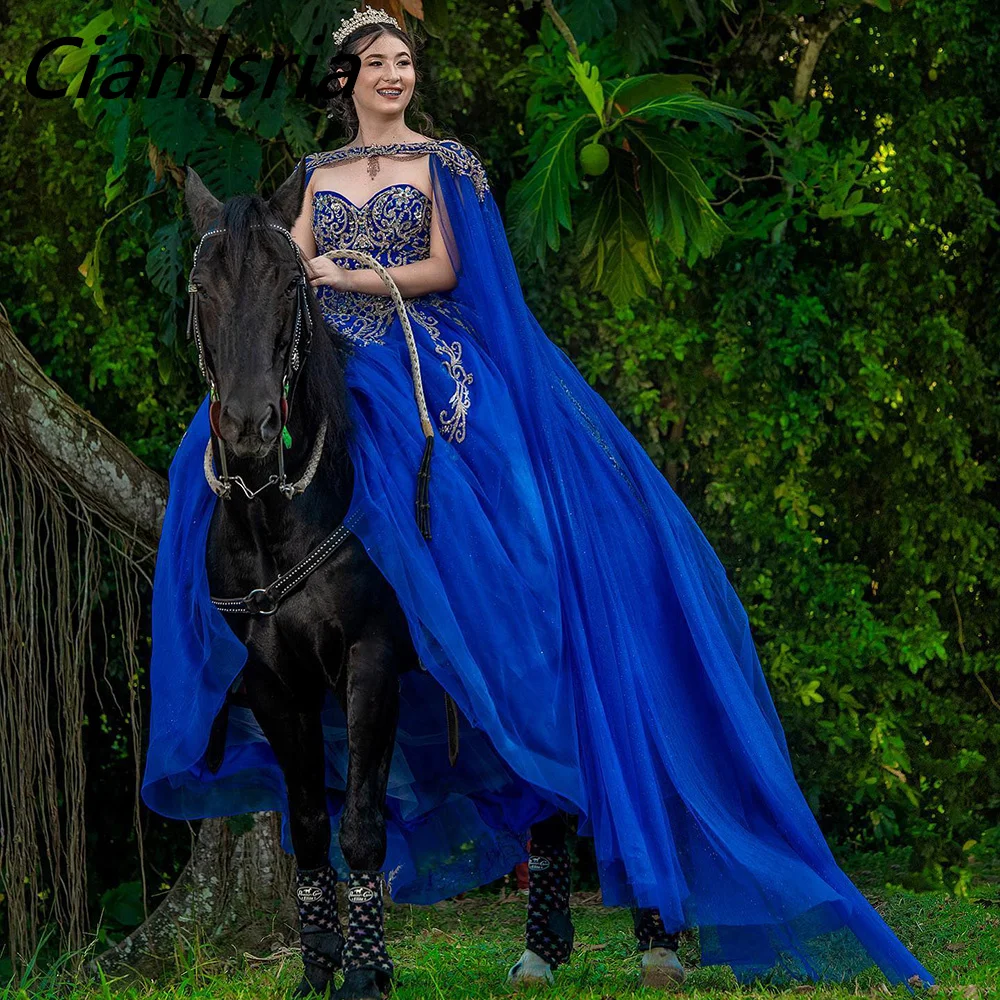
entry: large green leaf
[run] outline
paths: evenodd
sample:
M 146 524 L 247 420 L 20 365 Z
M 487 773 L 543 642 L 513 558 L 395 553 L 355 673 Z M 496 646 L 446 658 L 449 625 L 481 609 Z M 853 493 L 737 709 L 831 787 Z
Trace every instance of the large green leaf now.
M 178 283 L 184 273 L 183 250 L 184 243 L 182 234 L 183 222 L 179 219 L 175 219 L 159 228 L 152 236 L 146 260 L 146 272 L 154 288 L 172 298 L 178 295 Z
M 618 81 L 607 81 L 611 91 L 611 99 L 625 111 L 629 111 L 637 104 L 648 102 L 657 98 L 697 92 L 694 84 L 711 82 L 706 78 L 696 74 L 669 74 L 655 73 L 632 77 Z
M 151 141 L 178 162 L 184 162 L 193 150 L 207 142 L 208 134 L 199 116 L 201 102 L 190 95 L 180 99 L 176 95 L 180 73 L 167 73 L 161 92 L 163 96 L 143 98 L 141 105 L 141 119 Z
M 586 194 L 581 206 L 581 220 L 576 232 L 578 250 L 581 256 L 581 276 L 594 290 L 606 295 L 617 309 L 644 295 L 649 284 L 659 287 L 661 281 L 652 250 L 652 243 L 640 200 L 632 182 L 631 158 L 618 153 L 614 158 L 613 165 Z
M 224 26 L 235 8 L 239 5 L 239 0 L 179 0 L 179 5 L 182 10 L 191 12 L 198 22 L 208 28 L 220 28 Z
M 273 59 L 261 63 L 248 66 L 243 70 L 253 77 L 256 84 L 248 96 L 241 101 L 239 108 L 240 120 L 250 130 L 267 139 L 274 139 L 281 131 L 285 118 L 285 105 L 288 93 L 288 83 L 284 73 L 279 74 L 270 94 L 264 98 L 265 86 L 273 64 Z M 227 88 L 231 80 L 235 89 L 236 79 L 227 78 Z
M 262 149 L 251 136 L 243 132 L 225 131 L 221 127 L 208 146 L 204 146 L 192 154 L 189 161 L 216 198 L 223 200 L 236 194 L 252 192 L 259 176 L 262 160 Z
M 752 124 L 760 124 L 759 119 L 749 112 L 713 101 L 698 92 L 694 92 L 652 97 L 634 104 L 628 112 L 629 117 L 644 119 L 655 119 L 662 118 L 714 124 L 728 131 L 732 131 L 731 119 L 737 119 Z
M 700 177 L 688 151 L 681 141 L 629 123 L 627 127 L 630 144 L 640 163 L 639 177 L 649 231 L 655 239 L 663 239 L 676 257 L 683 257 L 689 241 L 700 255 L 708 256 L 715 252 L 729 228 L 710 205 L 711 192 Z
M 612 33 L 618 25 L 618 6 L 614 0 L 564 0 L 559 5 L 560 14 L 567 23 L 578 42 L 588 43 L 604 35 Z
M 285 115 L 283 127 L 283 134 L 294 156 L 298 159 L 315 150 L 316 142 L 310 108 L 302 101 L 291 97 L 285 107 Z
M 538 159 L 523 179 L 511 188 L 507 204 L 511 227 L 512 248 L 516 257 L 525 260 L 533 256 L 543 263 L 547 246 L 558 251 L 560 244 L 560 227 L 571 230 L 570 191 L 579 187 L 576 165 L 576 133 L 585 121 L 594 120 L 594 113 L 587 111 L 561 124 L 549 138 Z
M 291 33 L 297 44 L 304 49 L 311 48 L 313 38 L 317 35 L 326 35 L 332 26 L 334 18 L 331 5 L 320 0 L 284 0 L 283 5 Z M 316 79 L 322 74 L 318 68 Z M 320 67 L 323 60 L 318 60 Z M 339 27 L 339 16 L 336 20 Z

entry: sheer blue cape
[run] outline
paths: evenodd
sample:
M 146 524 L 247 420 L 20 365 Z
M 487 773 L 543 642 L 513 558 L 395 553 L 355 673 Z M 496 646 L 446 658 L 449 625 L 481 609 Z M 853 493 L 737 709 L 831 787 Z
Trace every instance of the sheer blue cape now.
M 522 859 L 529 824 L 559 808 L 580 814 L 580 832 L 593 836 L 604 904 L 658 907 L 667 928 L 699 927 L 703 964 L 729 964 L 742 982 L 762 977 L 844 979 L 875 963 L 890 981 L 933 980 L 838 867 L 795 780 L 783 732 L 762 672 L 744 609 L 707 539 L 647 454 L 539 325 L 525 303 L 496 202 L 472 170 L 455 169 L 454 157 L 430 156 L 435 212 L 460 281 L 448 297 L 464 323 L 443 312 L 437 319 L 442 339 L 460 341 L 476 393 L 461 443 L 437 437 L 430 480 L 432 540 L 422 539 L 414 517 L 415 476 L 423 446 L 400 324 L 392 322 L 389 351 L 359 350 L 348 366 L 356 533 L 398 596 L 426 672 L 403 676 L 399 735 L 388 792 L 388 857 L 394 900 L 429 903 L 491 880 Z M 283 812 L 282 846 L 290 852 L 284 779 L 249 711 L 232 709 L 223 766 L 212 775 L 202 761 L 212 722 L 247 655 L 208 597 L 204 548 L 214 503 L 200 467 L 208 432 L 207 400 L 195 416 L 174 458 L 154 586 L 151 731 L 143 788 L 145 803 L 163 815 L 188 819 L 273 809 Z M 335 837 L 347 770 L 344 717 L 331 695 L 323 709 L 333 865 L 345 870 Z M 458 763 L 448 767 L 442 688 L 453 696 L 463 716 Z M 416 326 L 430 392 L 439 361 L 423 327 Z

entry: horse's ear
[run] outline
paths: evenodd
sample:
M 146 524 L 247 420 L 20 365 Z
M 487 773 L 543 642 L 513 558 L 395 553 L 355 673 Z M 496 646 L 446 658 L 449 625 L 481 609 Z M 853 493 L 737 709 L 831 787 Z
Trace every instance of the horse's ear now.
M 196 232 L 200 238 L 221 216 L 222 208 L 222 203 L 213 196 L 194 169 L 186 165 L 185 196 L 186 207 Z
M 292 173 L 273 194 L 268 203 L 268 207 L 275 215 L 286 229 L 291 229 L 301 210 L 306 188 L 305 177 L 306 173 L 304 161 L 300 161 Z

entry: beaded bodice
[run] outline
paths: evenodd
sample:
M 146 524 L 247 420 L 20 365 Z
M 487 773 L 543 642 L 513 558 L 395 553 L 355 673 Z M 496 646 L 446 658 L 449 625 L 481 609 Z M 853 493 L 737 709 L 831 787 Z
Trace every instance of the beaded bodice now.
M 314 189 L 313 228 L 318 255 L 340 247 L 367 252 L 388 269 L 429 257 L 433 206 L 429 195 L 411 183 L 393 183 L 381 188 L 360 206 L 335 190 Z M 356 292 L 340 292 L 327 285 L 317 286 L 317 297 L 328 321 L 352 340 L 365 344 L 380 342 L 395 313 L 391 297 L 384 295 Z M 469 174 L 481 200 L 488 189 L 484 170 L 477 158 L 455 139 L 438 141 L 346 148 L 306 156 L 307 169 L 375 153 L 406 158 L 435 153 L 451 171 Z M 334 255 L 330 259 L 339 266 L 349 269 L 366 267 L 362 262 Z M 408 300 L 418 306 L 421 299 L 440 307 L 444 301 L 442 297 L 433 293 Z

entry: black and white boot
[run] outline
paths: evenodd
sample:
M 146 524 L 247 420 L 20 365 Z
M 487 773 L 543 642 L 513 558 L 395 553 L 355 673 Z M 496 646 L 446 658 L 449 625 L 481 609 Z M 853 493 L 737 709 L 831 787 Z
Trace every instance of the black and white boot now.
M 678 988 L 685 981 L 686 974 L 678 957 L 679 943 L 679 933 L 667 932 L 659 912 L 651 908 L 632 908 L 634 930 L 638 948 L 642 955 L 642 986 L 661 990 Z
M 337 994 L 337 1000 L 366 1000 L 385 995 L 391 990 L 394 967 L 387 951 L 384 937 L 383 878 L 380 871 L 351 871 L 348 883 L 348 927 L 343 957 L 344 982 Z
M 337 879 L 335 870 L 329 865 L 314 869 L 296 869 L 297 888 L 296 892 L 300 927 L 300 938 L 304 971 L 303 979 L 290 996 L 301 999 L 313 993 L 323 995 L 333 981 L 334 975 L 341 967 L 344 940 L 337 909 L 336 885 Z
M 525 951 L 508 973 L 507 983 L 554 982 L 552 973 L 560 965 L 568 961 L 573 949 L 574 928 L 570 916 L 570 861 L 565 846 L 555 847 L 539 847 L 528 859 L 529 888 Z

